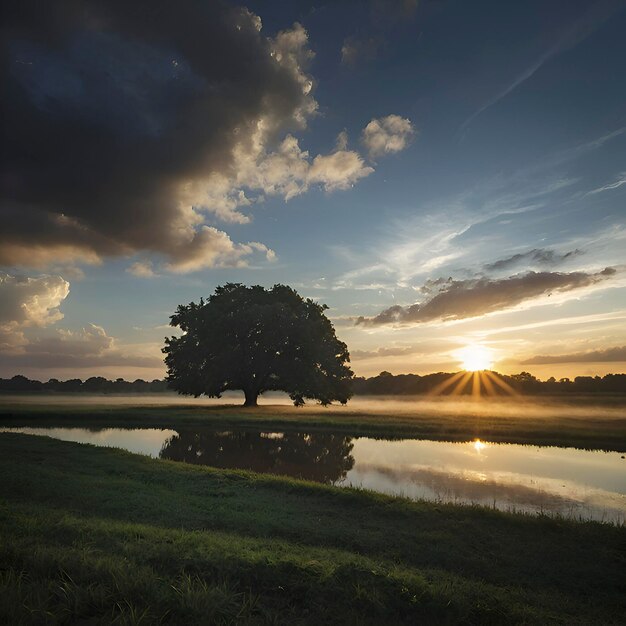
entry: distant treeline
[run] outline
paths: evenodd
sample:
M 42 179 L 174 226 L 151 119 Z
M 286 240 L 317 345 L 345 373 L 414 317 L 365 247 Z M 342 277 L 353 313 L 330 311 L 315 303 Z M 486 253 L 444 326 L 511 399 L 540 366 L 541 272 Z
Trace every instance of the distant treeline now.
M 481 381 L 481 393 L 505 395 L 512 390 L 521 394 L 604 393 L 626 393 L 626 374 L 608 374 L 603 377 L 580 376 L 573 379 L 565 378 L 542 381 L 527 372 L 508 376 L 493 372 L 478 375 Z M 356 395 L 416 395 L 434 392 L 444 395 L 453 394 L 470 395 L 474 387 L 473 380 L 468 376 L 464 377 L 461 373 L 435 373 L 422 376 L 414 374 L 394 375 L 388 372 L 382 372 L 377 376 L 368 378 L 358 377 L 353 380 L 353 390 Z M 113 381 L 102 377 L 92 377 L 85 380 L 73 379 L 62 381 L 54 379 L 44 382 L 29 379 L 21 375 L 17 375 L 10 379 L 0 379 L 0 393 L 80 393 L 105 394 L 109 393 L 132 394 L 173 392 L 168 388 L 168 381 L 156 379 L 149 382 L 141 379 L 130 382 L 120 378 Z
M 102 377 L 91 377 L 83 381 L 79 379 L 71 379 L 64 381 L 54 379 L 44 382 L 29 379 L 21 375 L 17 375 L 9 379 L 0 379 L 0 392 L 11 393 L 33 392 L 52 393 L 150 393 L 161 393 L 169 390 L 167 381 L 156 379 L 149 382 L 141 379 L 136 380 L 132 382 L 119 378 L 113 381 Z
M 506 395 L 512 391 L 522 394 L 602 393 L 626 393 L 626 374 L 608 374 L 603 377 L 580 376 L 573 379 L 566 378 L 556 379 L 552 377 L 543 382 L 528 372 L 512 375 L 504 375 L 494 372 L 478 373 L 482 394 Z M 353 390 L 356 395 L 416 395 L 435 392 L 445 395 L 453 394 L 462 395 L 471 395 L 474 387 L 473 377 L 467 376 L 457 373 L 437 373 L 421 376 L 414 374 L 396 375 L 383 371 L 377 376 L 369 378 L 356 378 L 353 383 Z

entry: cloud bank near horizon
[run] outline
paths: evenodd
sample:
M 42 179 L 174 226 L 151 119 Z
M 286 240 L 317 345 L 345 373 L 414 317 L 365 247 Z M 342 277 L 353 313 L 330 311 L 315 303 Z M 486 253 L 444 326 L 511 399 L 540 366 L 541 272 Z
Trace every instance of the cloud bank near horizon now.
M 384 310 L 374 317 L 359 317 L 356 321 L 357 325 L 369 326 L 388 325 L 415 325 L 438 320 L 449 321 L 471 318 L 509 309 L 532 299 L 557 293 L 569 292 L 597 284 L 610 278 L 617 273 L 616 269 L 609 267 L 595 273 L 583 272 L 560 273 L 556 272 L 536 272 L 532 271 L 502 279 L 480 278 L 464 280 L 456 280 L 451 278 L 429 281 L 427 292 L 437 289 L 437 293 L 422 303 L 418 303 L 408 306 L 395 305 Z
M 626 346 L 619 346 L 611 348 L 557 355 L 538 355 L 520 362 L 525 365 L 528 364 L 540 365 L 545 364 L 571 363 L 613 362 L 626 362 Z
M 33 277 L 15 276 L 0 272 L 0 366 L 17 367 L 59 368 L 116 365 L 138 367 L 161 367 L 163 362 L 160 357 L 143 354 L 128 354 L 100 325 L 90 324 L 77 330 L 50 328 L 65 317 L 60 309 L 70 292 L 70 283 L 59 276 L 42 275 Z

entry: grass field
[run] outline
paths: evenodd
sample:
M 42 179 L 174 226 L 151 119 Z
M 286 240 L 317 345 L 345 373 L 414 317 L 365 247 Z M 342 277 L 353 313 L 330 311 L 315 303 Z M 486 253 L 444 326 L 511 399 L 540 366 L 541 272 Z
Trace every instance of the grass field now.
M 622 623 L 626 612 L 626 528 L 501 513 L 480 508 L 433 505 L 280 478 L 173 463 L 107 449 L 30 436 L 0 433 L 0 623 L 195 623 L 340 623 L 526 623 L 603 624 Z
M 141 397 L 130 399 L 134 404 L 120 404 L 107 397 L 99 396 L 88 399 L 74 398 L 71 404 L 64 404 L 52 397 L 46 402 L 31 404 L 0 398 L 0 426 L 18 426 L 141 427 L 168 428 L 204 426 L 263 429 L 273 431 L 297 430 L 306 431 L 332 431 L 348 435 L 393 438 L 405 437 L 452 441 L 465 441 L 478 438 L 494 442 L 565 446 L 626 452 L 626 400 L 622 397 L 582 397 L 563 399 L 542 398 L 538 399 L 528 398 L 482 401 L 417 398 L 412 401 L 361 400 L 357 398 L 345 407 L 335 406 L 324 408 L 314 405 L 296 409 L 292 406 L 274 405 L 246 409 L 241 406 L 176 404 L 175 398 L 162 400 L 170 404 L 141 405 Z

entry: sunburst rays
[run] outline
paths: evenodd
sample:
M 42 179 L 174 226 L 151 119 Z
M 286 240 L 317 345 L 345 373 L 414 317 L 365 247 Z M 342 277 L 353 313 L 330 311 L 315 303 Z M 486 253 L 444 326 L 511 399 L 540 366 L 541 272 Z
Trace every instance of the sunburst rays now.
M 458 372 L 440 383 L 428 393 L 429 396 L 444 395 L 457 396 L 461 395 L 471 395 L 472 398 L 490 397 L 500 395 L 519 396 L 519 393 L 498 375 L 492 371 L 486 370 L 479 371 L 464 371 Z M 469 394 L 466 391 L 471 390 Z
M 486 371 L 485 374 L 508 395 L 517 396 L 520 394 L 516 391 L 507 383 L 500 377 L 489 371 Z
M 445 380 L 432 389 L 427 395 L 441 395 L 450 387 L 463 376 L 467 372 L 458 372 L 449 378 Z

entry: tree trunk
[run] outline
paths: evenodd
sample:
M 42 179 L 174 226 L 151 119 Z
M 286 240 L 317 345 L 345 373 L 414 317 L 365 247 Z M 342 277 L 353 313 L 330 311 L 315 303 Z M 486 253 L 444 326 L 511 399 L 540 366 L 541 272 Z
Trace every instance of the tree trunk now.
M 245 398 L 244 407 L 257 407 L 258 392 L 247 389 L 244 389 Z

